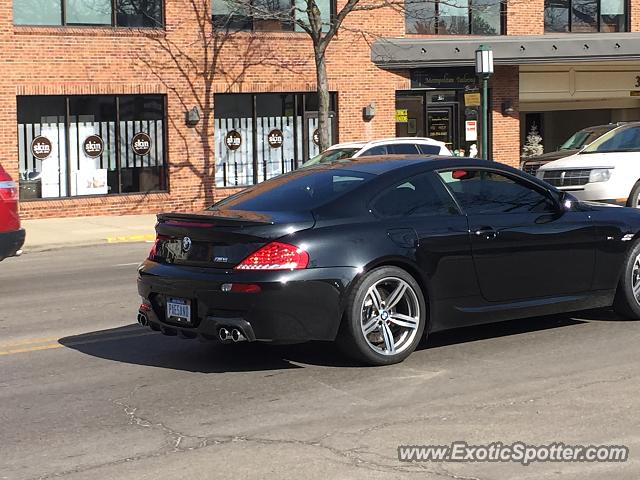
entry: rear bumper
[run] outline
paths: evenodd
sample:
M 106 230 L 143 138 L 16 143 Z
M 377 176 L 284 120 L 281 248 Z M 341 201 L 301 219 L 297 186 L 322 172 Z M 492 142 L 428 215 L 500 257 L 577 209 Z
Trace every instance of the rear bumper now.
M 241 330 L 248 333 L 249 340 L 276 341 L 335 340 L 340 323 L 347 293 L 358 272 L 356 268 L 346 267 L 322 268 L 293 271 L 265 272 L 242 272 L 214 269 L 181 267 L 161 264 L 146 260 L 139 269 L 138 293 L 151 308 L 147 313 L 150 328 L 169 334 L 177 334 L 184 337 L 201 337 L 212 340 L 218 338 L 220 328 L 233 328 L 241 325 Z M 188 299 L 192 301 L 192 325 L 168 323 L 165 314 L 167 296 Z M 223 292 L 221 286 L 229 283 L 246 283 L 260 285 L 260 293 L 241 293 Z
M 11 257 L 21 250 L 24 244 L 25 238 L 25 230 L 23 229 L 6 232 L 0 232 L 0 260 L 4 258 Z

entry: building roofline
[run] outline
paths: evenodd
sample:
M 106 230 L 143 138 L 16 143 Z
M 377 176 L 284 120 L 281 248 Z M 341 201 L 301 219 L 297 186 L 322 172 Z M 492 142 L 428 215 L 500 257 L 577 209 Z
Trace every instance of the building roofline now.
M 640 58 L 640 33 L 572 34 L 524 36 L 499 36 L 404 38 L 382 38 L 375 41 L 372 47 L 371 58 L 373 63 L 383 69 L 399 69 L 453 66 L 473 66 L 475 62 L 475 52 L 480 45 L 490 46 L 494 52 L 494 64 L 499 65 L 519 65 L 631 60 Z

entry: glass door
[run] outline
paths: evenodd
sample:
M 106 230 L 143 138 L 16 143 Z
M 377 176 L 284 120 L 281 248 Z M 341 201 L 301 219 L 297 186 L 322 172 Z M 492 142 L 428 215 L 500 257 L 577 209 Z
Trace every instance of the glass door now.
M 457 120 L 457 104 L 438 104 L 434 105 L 429 105 L 427 111 L 427 136 L 435 140 L 443 142 L 452 152 L 458 147 Z
M 396 100 L 396 137 L 425 137 L 425 97 L 423 93 L 404 94 L 398 93 Z

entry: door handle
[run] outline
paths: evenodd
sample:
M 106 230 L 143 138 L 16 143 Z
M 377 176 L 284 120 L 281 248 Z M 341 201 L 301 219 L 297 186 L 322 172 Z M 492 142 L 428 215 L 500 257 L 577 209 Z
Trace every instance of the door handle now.
M 482 227 L 475 231 L 475 235 L 479 237 L 483 237 L 487 240 L 491 240 L 495 239 L 498 235 L 497 231 L 490 227 Z

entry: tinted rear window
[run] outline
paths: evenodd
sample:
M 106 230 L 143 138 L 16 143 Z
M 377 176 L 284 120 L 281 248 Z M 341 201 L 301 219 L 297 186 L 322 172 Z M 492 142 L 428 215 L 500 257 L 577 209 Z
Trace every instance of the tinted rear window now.
M 360 186 L 376 176 L 366 173 L 347 170 L 312 170 L 304 169 L 277 177 L 247 189 L 215 204 L 211 208 L 219 208 L 254 211 L 309 211 L 326 204 Z
M 441 153 L 441 147 L 437 145 L 419 144 L 418 143 L 418 148 L 421 152 L 422 154 L 429 155 L 437 155 Z

